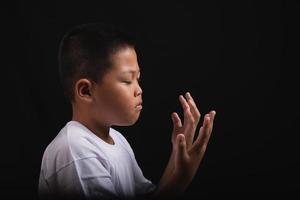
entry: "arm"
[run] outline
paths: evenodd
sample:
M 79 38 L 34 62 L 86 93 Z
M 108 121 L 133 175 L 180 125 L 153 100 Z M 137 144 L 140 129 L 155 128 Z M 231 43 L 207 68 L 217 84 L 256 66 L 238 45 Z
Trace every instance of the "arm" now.
M 203 124 L 200 128 L 199 133 L 195 141 L 194 142 L 195 131 L 201 115 L 193 99 L 189 93 L 187 93 L 184 98 L 181 94 L 179 98 L 182 105 L 184 112 L 184 123 L 183 125 L 177 113 L 172 113 L 173 128 L 172 139 L 172 150 L 170 158 L 156 191 L 156 196 L 167 195 L 175 195 L 182 194 L 186 189 L 191 182 L 198 169 L 199 166 L 203 158 L 213 127 L 213 123 L 216 112 L 212 111 L 204 116 L 204 120 Z

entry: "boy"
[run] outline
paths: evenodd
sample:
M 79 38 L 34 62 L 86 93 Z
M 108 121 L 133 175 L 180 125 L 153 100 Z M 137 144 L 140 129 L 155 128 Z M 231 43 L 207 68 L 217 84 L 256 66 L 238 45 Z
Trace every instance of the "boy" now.
M 49 198 L 53 197 L 98 199 L 133 198 L 146 195 L 156 197 L 162 195 L 175 195 L 182 194 L 190 183 L 196 172 L 205 152 L 206 148 L 213 126 L 215 110 L 205 115 L 203 125 L 200 129 L 198 137 L 194 140 L 195 131 L 200 118 L 200 114 L 190 93 L 178 96 L 184 111 L 184 119 L 183 124 L 177 113 L 172 113 L 173 131 L 171 140 L 173 149 L 167 166 L 157 187 L 145 178 L 135 159 L 133 151 L 123 135 L 111 127 L 112 125 L 123 126 L 133 125 L 137 120 L 142 109 L 142 90 L 139 84 L 140 71 L 133 41 L 128 35 L 113 27 L 92 23 L 78 26 L 66 33 L 61 42 L 59 52 L 59 63 L 60 75 L 65 94 L 69 98 L 72 105 L 72 120 L 65 125 L 45 150 L 42 161 L 39 183 L 39 192 L 42 197 Z

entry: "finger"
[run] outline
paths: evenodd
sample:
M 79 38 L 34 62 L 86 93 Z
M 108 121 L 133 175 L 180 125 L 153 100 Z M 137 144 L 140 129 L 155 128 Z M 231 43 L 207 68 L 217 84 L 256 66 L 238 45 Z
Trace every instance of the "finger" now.
M 184 118 L 183 131 L 185 135 L 186 142 L 188 147 L 190 147 L 193 142 L 193 140 L 195 133 L 196 126 L 195 125 L 195 120 L 190 110 L 190 108 L 185 98 L 181 95 L 180 94 L 179 99 L 182 105 L 184 112 Z
M 214 121 L 216 113 L 217 112 L 213 110 L 212 112 L 211 110 L 210 114 L 209 112 L 211 121 L 210 126 L 210 132 L 212 132 L 213 128 Z
M 177 130 L 182 127 L 182 125 L 181 120 L 176 112 L 173 112 L 171 116 L 173 123 L 173 130 Z
M 185 161 L 187 160 L 188 156 L 187 150 L 186 145 L 187 147 L 185 136 L 182 134 L 178 134 L 176 138 L 177 147 L 176 158 L 177 166 L 182 166 Z
M 185 96 L 187 100 L 187 102 L 189 105 L 191 112 L 193 115 L 194 116 L 196 125 L 198 124 L 201 116 L 201 114 L 198 109 L 195 102 L 192 97 L 190 93 L 188 91 L 185 95 Z
M 172 134 L 171 141 L 173 145 L 176 144 L 176 140 L 177 134 L 182 133 L 181 129 L 182 125 L 181 120 L 176 112 L 173 112 L 171 116 L 173 123 L 173 130 Z
M 204 119 L 203 126 L 200 128 L 198 137 L 197 138 L 194 144 L 193 149 L 194 150 L 201 153 L 204 153 L 206 149 L 206 147 L 208 143 L 211 133 L 210 128 L 211 122 L 210 115 L 208 114 L 206 114 Z

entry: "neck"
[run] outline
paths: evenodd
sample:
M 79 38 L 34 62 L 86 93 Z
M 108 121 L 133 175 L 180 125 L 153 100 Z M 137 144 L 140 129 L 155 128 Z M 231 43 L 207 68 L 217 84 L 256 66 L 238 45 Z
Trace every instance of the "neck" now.
M 110 125 L 100 124 L 99 121 L 95 120 L 93 120 L 90 116 L 92 115 L 87 115 L 83 114 L 86 113 L 78 110 L 79 109 L 74 109 L 74 106 L 73 108 L 72 121 L 76 121 L 82 124 L 86 127 L 93 133 L 104 141 L 110 144 L 114 144 L 114 143 L 113 139 L 109 136 Z

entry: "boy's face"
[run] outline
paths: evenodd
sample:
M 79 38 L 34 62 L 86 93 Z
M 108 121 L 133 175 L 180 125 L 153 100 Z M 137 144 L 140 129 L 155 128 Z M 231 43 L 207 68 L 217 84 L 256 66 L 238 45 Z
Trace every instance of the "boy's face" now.
M 122 126 L 131 125 L 135 123 L 139 117 L 140 113 L 142 109 L 142 90 L 138 82 L 140 77 L 140 71 L 135 50 L 132 48 L 123 48 L 116 52 L 112 57 L 112 62 L 113 66 L 106 73 L 103 77 L 102 80 L 95 84 L 93 95 L 93 111 L 95 115 L 96 119 L 101 120 L 107 124 L 111 125 L 115 125 Z

